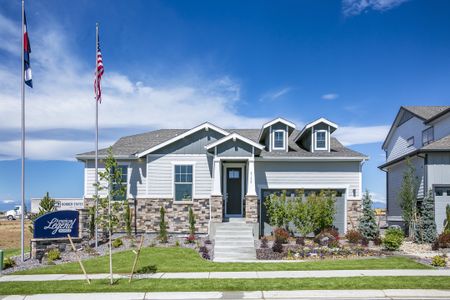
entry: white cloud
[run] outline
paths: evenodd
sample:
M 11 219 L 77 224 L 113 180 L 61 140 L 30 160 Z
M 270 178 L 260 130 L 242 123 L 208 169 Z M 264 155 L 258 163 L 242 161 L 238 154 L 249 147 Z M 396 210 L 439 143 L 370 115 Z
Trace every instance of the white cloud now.
M 99 107 L 99 122 L 101 128 L 135 128 L 140 131 L 161 128 L 189 128 L 205 121 L 210 121 L 222 127 L 258 128 L 266 119 L 245 117 L 236 112 L 240 99 L 240 84 L 227 75 L 216 78 L 201 78 L 180 74 L 180 78 L 164 79 L 162 75 L 158 84 L 132 80 L 125 74 L 109 69 L 106 62 L 103 80 L 103 100 Z M 28 132 L 51 129 L 92 130 L 94 126 L 95 106 L 93 87 L 93 72 L 94 66 L 88 65 L 71 50 L 69 31 L 49 22 L 33 29 L 34 34 L 31 38 L 33 49 L 31 60 L 34 88 L 30 89 L 26 88 L 26 126 Z M 0 128 L 14 132 L 20 130 L 20 100 L 19 87 L 20 79 L 16 69 L 0 66 Z M 27 140 L 27 157 L 33 159 L 66 159 L 73 158 L 74 153 L 92 150 L 93 141 Z M 19 155 L 19 135 L 16 141 L 0 142 L 0 157 L 13 158 Z M 0 14 L 0 26 L 5 23 L 8 30 L 16 36 L 21 28 Z M 8 56 L 18 55 L 4 49 L 4 44 L 0 51 L 4 50 Z M 277 98 L 287 91 L 279 91 Z
M 375 126 L 359 127 L 353 126 L 341 127 L 335 132 L 334 136 L 343 144 L 347 146 L 351 145 L 372 143 L 381 142 L 385 139 L 390 127 L 389 125 L 381 125 L 379 126 Z
M 344 16 L 352 16 L 360 14 L 370 9 L 378 11 L 385 11 L 393 8 L 405 2 L 410 0 L 342 0 L 342 8 Z
M 374 203 L 378 203 L 385 204 L 386 202 L 386 196 L 375 192 L 369 192 L 370 195 L 373 202 Z
M 5 204 L 10 204 L 15 203 L 15 200 L 2 200 L 2 203 Z
M 338 94 L 334 93 L 331 93 L 327 94 L 322 95 L 322 97 L 321 98 L 325 100 L 333 100 L 338 98 L 339 96 Z
M 280 98 L 288 93 L 293 89 L 289 87 L 285 87 L 278 90 L 269 92 L 263 95 L 259 100 L 262 101 L 270 100 L 271 101 L 276 100 Z

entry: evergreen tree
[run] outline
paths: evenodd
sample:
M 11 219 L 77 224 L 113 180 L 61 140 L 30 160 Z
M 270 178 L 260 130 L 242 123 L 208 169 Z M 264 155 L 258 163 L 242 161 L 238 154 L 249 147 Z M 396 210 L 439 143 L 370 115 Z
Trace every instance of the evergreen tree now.
M 417 229 L 415 235 L 415 241 L 419 243 L 431 243 L 435 241 L 436 237 L 436 229 L 434 207 L 434 203 L 432 193 L 430 190 L 427 195 L 423 200 L 422 205 L 420 211 L 420 217 L 417 225 Z
M 362 236 L 368 240 L 373 240 L 379 236 L 379 229 L 376 220 L 375 213 L 372 207 L 372 202 L 371 197 L 367 189 L 363 197 L 362 206 L 362 215 L 359 219 L 358 229 Z
M 446 206 L 446 218 L 444 228 L 444 233 L 450 233 L 450 206 L 448 203 Z
M 418 187 L 418 181 L 415 175 L 415 169 L 408 157 L 406 160 L 407 169 L 403 172 L 403 179 L 399 194 L 399 203 L 402 210 L 402 216 L 406 226 L 408 230 L 409 237 L 414 239 L 414 234 L 416 225 L 417 211 L 417 198 L 416 198 Z
M 190 235 L 195 235 L 195 223 L 196 225 L 195 217 L 191 206 L 189 209 L 189 227 Z
M 167 232 L 167 224 L 165 220 L 165 210 L 163 206 L 161 206 L 160 211 L 160 217 L 159 232 L 158 237 L 162 243 L 167 243 L 168 239 Z

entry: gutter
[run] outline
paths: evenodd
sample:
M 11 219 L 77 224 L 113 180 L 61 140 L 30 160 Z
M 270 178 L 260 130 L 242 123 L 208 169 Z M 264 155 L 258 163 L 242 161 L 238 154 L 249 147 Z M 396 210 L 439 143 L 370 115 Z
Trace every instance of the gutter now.
M 255 157 L 255 161 L 365 161 L 369 159 L 370 158 L 366 156 L 356 157 L 279 157 L 271 156 L 273 157 L 268 156 L 270 157 Z
M 385 168 L 392 165 L 404 160 L 405 159 L 409 157 L 416 156 L 420 156 L 418 155 L 422 153 L 439 152 L 447 152 L 450 150 L 448 149 L 417 149 L 417 150 L 410 152 L 404 155 L 392 160 L 385 163 L 377 167 L 381 170 L 383 171 L 387 171 L 383 168 Z

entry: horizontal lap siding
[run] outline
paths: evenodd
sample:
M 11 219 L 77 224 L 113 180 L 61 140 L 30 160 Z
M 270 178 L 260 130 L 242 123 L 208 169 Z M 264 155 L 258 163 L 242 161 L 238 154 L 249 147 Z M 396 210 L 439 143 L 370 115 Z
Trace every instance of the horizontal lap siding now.
M 173 165 L 177 162 L 190 162 L 194 163 L 194 198 L 209 197 L 211 192 L 211 160 L 206 155 L 168 155 L 148 156 L 147 170 L 148 178 L 148 196 L 153 197 L 173 197 Z
M 299 188 L 305 187 L 313 185 L 327 187 L 325 186 L 344 185 L 349 186 L 349 192 L 351 197 L 352 190 L 356 188 L 356 197 L 360 197 L 360 175 L 359 171 L 360 167 L 359 162 L 257 162 L 255 166 L 256 182 L 257 186 L 266 186 L 270 188 L 274 186 L 280 187 L 284 185 L 289 186 L 295 186 Z

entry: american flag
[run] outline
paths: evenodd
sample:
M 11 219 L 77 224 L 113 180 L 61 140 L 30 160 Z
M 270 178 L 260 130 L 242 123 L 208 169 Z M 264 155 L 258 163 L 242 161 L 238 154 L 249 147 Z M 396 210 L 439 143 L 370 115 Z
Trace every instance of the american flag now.
M 97 41 L 96 69 L 94 83 L 94 89 L 96 101 L 99 101 L 101 104 L 101 79 L 104 72 L 103 62 L 102 58 L 101 49 L 100 51 L 99 37 Z

